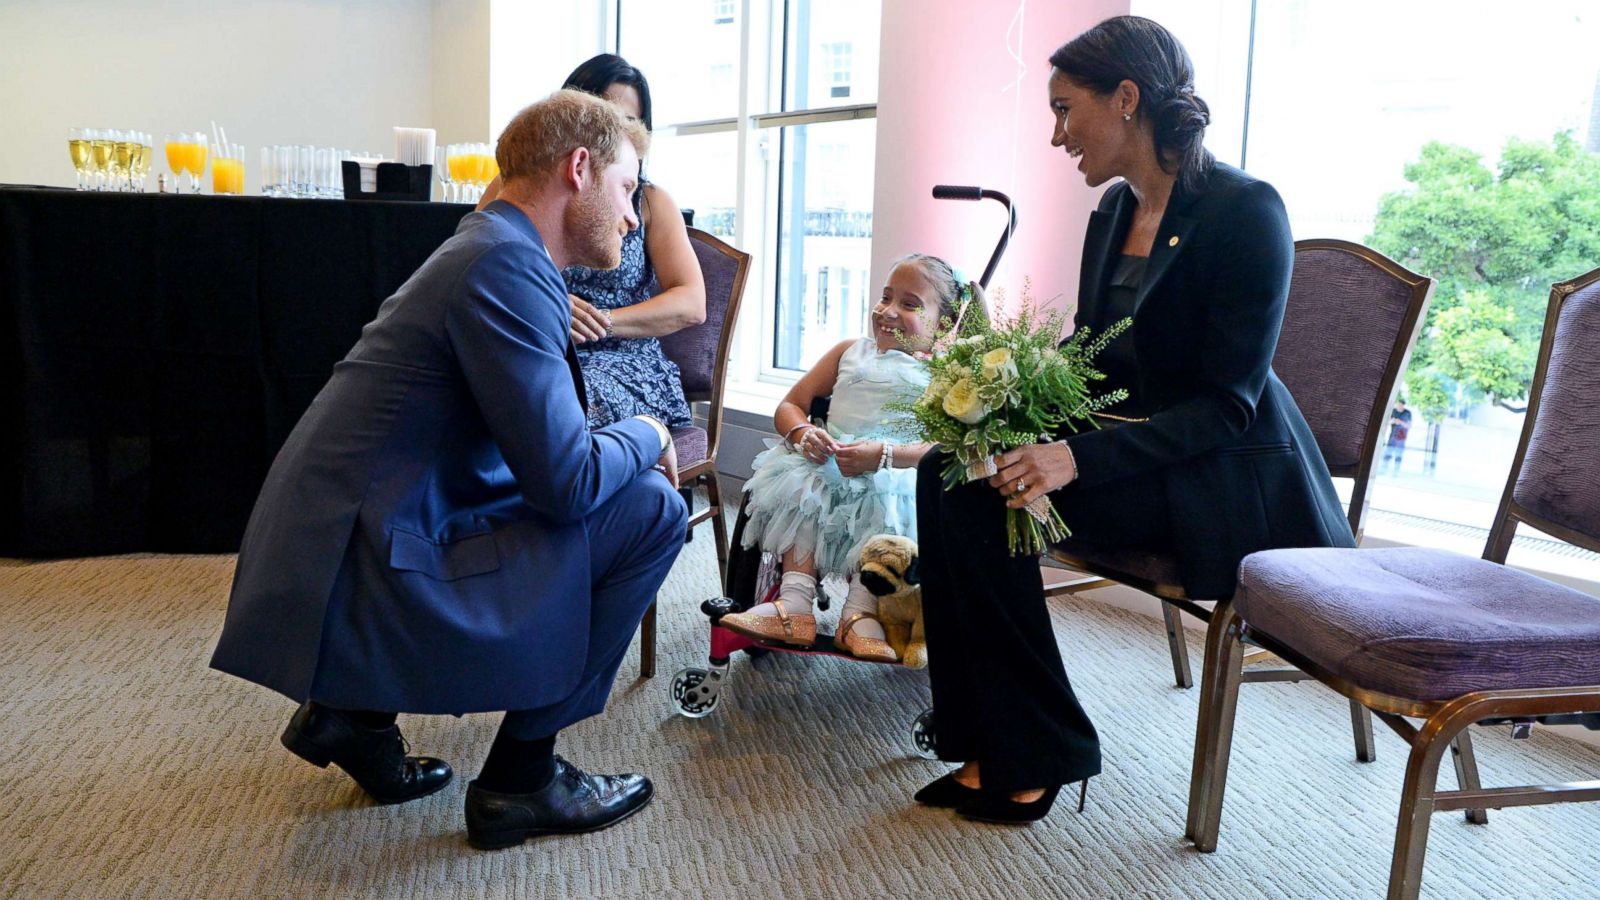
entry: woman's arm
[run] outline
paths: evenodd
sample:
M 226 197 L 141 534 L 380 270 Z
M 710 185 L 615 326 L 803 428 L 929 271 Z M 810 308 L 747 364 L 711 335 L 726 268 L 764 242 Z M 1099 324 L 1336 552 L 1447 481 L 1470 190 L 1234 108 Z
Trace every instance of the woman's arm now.
M 832 395 L 837 378 L 839 362 L 843 354 L 855 341 L 846 340 L 831 349 L 793 385 L 779 405 L 774 416 L 775 428 L 783 439 L 798 447 L 807 458 L 816 463 L 824 462 L 837 448 L 837 442 L 825 430 L 810 425 L 809 416 L 810 405 L 816 397 Z
M 1201 365 L 1193 378 L 1188 399 L 1153 414 L 1146 420 L 1072 435 L 1065 440 L 1022 447 L 996 456 L 997 474 L 988 480 L 1016 508 L 1074 481 L 1094 485 L 1158 469 L 1221 447 L 1244 432 L 1252 423 L 1269 372 L 1284 311 L 1287 286 L 1293 263 L 1293 245 L 1286 213 L 1278 194 L 1265 182 L 1251 182 L 1226 199 L 1227 217 L 1217 216 L 1202 226 L 1221 236 L 1206 260 L 1216 275 L 1190 290 L 1206 310 L 1203 327 L 1192 339 L 1201 343 Z
M 1200 225 L 1219 236 L 1205 261 L 1213 276 L 1190 289 L 1205 309 L 1203 327 L 1190 338 L 1200 344 L 1188 398 L 1154 414 L 1147 420 L 1074 435 L 1067 439 L 1080 481 L 1094 484 L 1152 471 L 1221 447 L 1242 434 L 1253 422 L 1269 373 L 1286 302 L 1287 288 L 1293 265 L 1293 244 L 1286 213 L 1279 195 L 1265 182 L 1251 182 L 1218 205 L 1228 212 Z
M 611 321 L 613 334 L 620 337 L 658 337 L 703 323 L 706 317 L 706 293 L 702 274 L 678 206 L 663 189 L 648 183 L 644 188 L 643 216 L 646 226 L 645 251 L 655 271 L 662 291 L 646 301 L 612 311 Z

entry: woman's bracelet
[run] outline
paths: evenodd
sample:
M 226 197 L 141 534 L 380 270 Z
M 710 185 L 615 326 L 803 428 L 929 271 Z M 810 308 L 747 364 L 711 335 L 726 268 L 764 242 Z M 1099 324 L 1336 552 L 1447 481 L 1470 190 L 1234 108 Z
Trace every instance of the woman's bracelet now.
M 893 468 L 894 445 L 884 440 L 881 444 L 880 458 L 878 467 L 880 471 Z
M 1069 460 L 1072 464 L 1074 481 L 1080 474 L 1076 460 L 1070 445 L 1067 440 L 1062 439 L 1055 442 L 1066 450 Z
M 604 309 L 598 309 L 597 311 L 604 320 L 605 324 L 604 337 L 609 338 L 614 337 L 613 317 L 611 311 Z

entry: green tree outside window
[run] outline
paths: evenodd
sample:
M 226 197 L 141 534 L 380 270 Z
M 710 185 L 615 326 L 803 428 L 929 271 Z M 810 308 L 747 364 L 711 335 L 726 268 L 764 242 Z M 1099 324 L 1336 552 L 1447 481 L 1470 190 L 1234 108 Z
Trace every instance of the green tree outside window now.
M 1559 133 L 1547 144 L 1512 138 L 1504 146 L 1497 172 L 1486 166 L 1480 155 L 1462 146 L 1428 142 L 1404 173 L 1410 187 L 1381 197 L 1370 245 L 1438 282 L 1427 320 L 1404 379 L 1409 402 L 1429 424 L 1429 449 L 1436 449 L 1437 426 L 1461 392 L 1471 401 L 1486 400 L 1519 412 L 1530 387 L 1550 286 L 1600 264 L 1600 154 L 1589 152 L 1568 133 Z

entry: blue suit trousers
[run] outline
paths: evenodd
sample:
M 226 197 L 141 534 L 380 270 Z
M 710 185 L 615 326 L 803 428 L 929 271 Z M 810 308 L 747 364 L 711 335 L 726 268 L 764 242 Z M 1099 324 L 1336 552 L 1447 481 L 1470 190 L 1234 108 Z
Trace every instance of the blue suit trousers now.
M 662 475 L 647 472 L 620 491 L 584 520 L 591 551 L 592 607 L 587 660 L 577 688 L 563 700 L 539 708 L 507 712 L 501 730 L 505 736 L 521 741 L 545 738 L 603 710 L 618 669 L 643 616 L 657 594 L 685 541 L 687 511 L 682 498 Z

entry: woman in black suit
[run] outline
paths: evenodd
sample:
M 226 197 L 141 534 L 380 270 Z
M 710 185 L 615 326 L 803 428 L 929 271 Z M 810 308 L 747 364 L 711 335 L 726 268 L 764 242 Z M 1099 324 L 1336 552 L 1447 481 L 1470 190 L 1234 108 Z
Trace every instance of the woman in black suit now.
M 1099 331 L 1127 316 L 1134 324 L 1099 357 L 1104 389 L 1127 388 L 1130 398 L 1110 410 L 1105 426 L 999 455 L 994 478 L 945 491 L 941 482 L 944 453 L 928 453 L 919 467 L 918 506 L 923 596 L 940 758 L 964 765 L 920 791 L 915 799 L 985 821 L 1029 822 L 1047 814 L 1060 787 L 1100 773 L 1099 738 L 1069 685 L 1045 605 L 1037 558 L 1008 555 L 1002 514 L 1048 492 L 1078 542 L 1101 548 L 1157 551 L 1177 557 L 1184 589 L 1196 599 L 1231 595 L 1239 562 L 1251 551 L 1290 546 L 1353 546 L 1354 541 L 1311 431 L 1271 365 L 1290 282 L 1294 246 L 1283 204 L 1272 186 L 1214 160 L 1201 144 L 1209 110 L 1195 94 L 1188 53 L 1164 27 L 1127 15 L 1105 21 L 1058 49 L 1050 58 L 1049 102 L 1056 121 L 1051 145 L 1064 149 L 1092 188 L 1121 177 L 1104 195 L 1087 228 L 1075 325 Z

